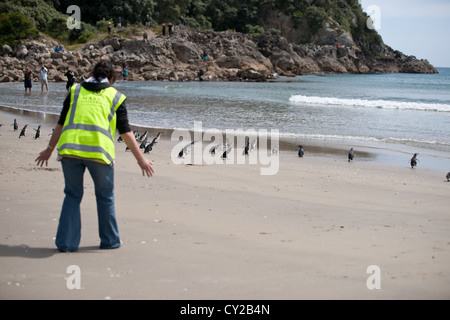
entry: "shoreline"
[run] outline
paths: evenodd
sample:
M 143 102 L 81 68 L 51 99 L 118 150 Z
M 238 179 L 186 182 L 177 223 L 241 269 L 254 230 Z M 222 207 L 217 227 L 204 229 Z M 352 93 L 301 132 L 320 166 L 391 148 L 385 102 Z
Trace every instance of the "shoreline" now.
M 375 161 L 379 164 L 387 166 L 404 167 L 409 167 L 409 160 L 414 153 L 419 153 L 419 158 L 426 158 L 419 163 L 419 166 L 425 169 L 447 172 L 450 170 L 450 156 L 448 153 L 436 150 L 379 141 L 364 141 L 350 138 L 346 139 L 339 138 L 333 139 L 329 138 L 295 137 L 290 134 L 286 135 L 280 134 L 279 143 L 279 151 L 290 151 L 295 155 L 298 151 L 298 146 L 303 145 L 305 149 L 305 154 L 320 155 L 337 159 L 346 160 L 350 148 L 354 148 L 356 159 L 367 162 Z M 53 128 L 59 118 L 59 114 L 21 109 L 16 107 L 0 105 L 0 112 L 9 113 L 40 120 L 43 124 L 48 125 Z M 130 123 L 132 130 L 142 133 L 146 130 L 152 133 L 163 132 L 161 139 L 170 140 L 175 130 L 188 131 L 193 138 L 195 131 L 191 128 L 181 128 L 177 129 L 152 127 L 138 125 Z M 210 139 L 203 141 L 204 146 L 212 143 Z M 240 136 L 239 132 L 243 130 L 235 130 L 236 134 L 235 137 Z M 227 138 L 222 129 L 223 142 Z M 269 139 L 268 145 L 272 145 Z M 270 129 L 268 133 L 270 137 Z M 204 128 L 202 134 L 205 132 Z
M 116 250 L 98 250 L 98 233 L 94 187 L 87 172 L 82 207 L 83 232 L 79 251 L 75 253 L 58 253 L 53 243 L 62 202 L 64 181 L 61 166 L 53 154 L 47 167 L 37 168 L 33 160 L 48 143 L 51 126 L 44 124 L 41 139 L 32 139 L 40 118 L 17 115 L 19 131 L 13 132 L 11 113 L 0 112 L 0 176 L 0 205 L 2 212 L 0 248 L 0 299 L 78 299 L 217 300 L 386 299 L 450 299 L 450 252 L 448 211 L 450 183 L 444 181 L 445 173 L 422 168 L 414 169 L 385 166 L 377 162 L 359 160 L 352 163 L 315 153 L 299 159 L 294 152 L 280 151 L 280 171 L 274 176 L 260 176 L 260 165 L 241 164 L 219 165 L 175 165 L 170 158 L 170 151 L 177 142 L 163 137 L 151 153 L 144 155 L 155 163 L 155 177 L 143 178 L 131 152 L 125 152 L 123 143 L 116 143 L 115 188 L 117 217 L 123 246 Z M 367 270 L 372 264 L 380 267 L 381 289 L 371 289 L 366 285 L 370 275 Z M 71 275 L 67 270 L 74 265 L 81 269 L 81 289 L 71 290 L 66 286 Z M 27 121 L 27 137 L 18 138 L 20 130 Z

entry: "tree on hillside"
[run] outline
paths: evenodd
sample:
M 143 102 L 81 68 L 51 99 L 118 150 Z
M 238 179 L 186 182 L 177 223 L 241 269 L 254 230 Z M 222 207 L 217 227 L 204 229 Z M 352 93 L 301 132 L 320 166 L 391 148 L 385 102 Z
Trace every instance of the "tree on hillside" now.
M 39 31 L 35 27 L 33 21 L 24 15 L 20 13 L 2 13 L 0 16 L 0 45 L 9 44 L 7 45 L 13 46 L 15 41 L 21 39 L 38 37 Z

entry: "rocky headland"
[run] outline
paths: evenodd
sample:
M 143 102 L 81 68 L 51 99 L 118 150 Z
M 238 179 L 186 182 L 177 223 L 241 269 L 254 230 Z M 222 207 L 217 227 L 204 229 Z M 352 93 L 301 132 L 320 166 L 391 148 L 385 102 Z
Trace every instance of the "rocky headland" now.
M 119 36 L 111 35 L 95 43 L 89 43 L 74 51 L 54 52 L 56 42 L 44 37 L 29 41 L 20 41 L 12 48 L 6 45 L 0 48 L 0 82 L 23 81 L 23 68 L 28 65 L 34 72 L 34 80 L 38 80 L 38 69 L 42 63 L 49 69 L 48 77 L 50 81 L 66 81 L 65 72 L 69 69 L 74 71 L 78 81 L 88 77 L 94 64 L 101 59 L 107 59 L 113 62 L 120 73 L 123 61 L 128 62 L 128 80 L 137 81 L 191 81 L 198 80 L 200 71 L 203 71 L 202 80 L 215 81 L 264 81 L 277 76 L 292 76 L 315 73 L 351 73 L 358 74 L 377 73 L 437 73 L 436 69 L 427 61 L 408 56 L 385 45 L 356 44 L 349 33 L 323 35 L 321 39 L 313 44 L 295 44 L 288 42 L 283 36 L 263 35 L 253 35 L 231 32 L 202 31 L 187 27 L 178 27 L 171 36 L 156 35 L 147 30 L 148 41 L 144 42 L 141 34 L 137 34 L 134 39 L 125 39 Z M 207 61 L 202 59 L 204 50 L 207 54 Z M 367 55 L 367 48 L 373 54 Z

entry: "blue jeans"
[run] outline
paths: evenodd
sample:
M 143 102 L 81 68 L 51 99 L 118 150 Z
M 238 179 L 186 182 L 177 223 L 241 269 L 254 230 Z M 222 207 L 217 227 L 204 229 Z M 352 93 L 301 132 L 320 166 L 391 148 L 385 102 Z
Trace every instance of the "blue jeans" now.
M 62 208 L 55 243 L 57 247 L 60 251 L 77 251 L 81 237 L 81 219 L 80 206 L 84 191 L 83 180 L 85 169 L 87 168 L 94 182 L 97 205 L 98 223 L 100 242 L 100 248 L 105 249 L 111 249 L 120 247 L 120 240 L 117 223 L 115 215 L 114 192 L 114 168 L 115 167 L 90 160 L 86 160 L 75 158 L 63 157 L 61 162 L 65 180 L 65 197 Z

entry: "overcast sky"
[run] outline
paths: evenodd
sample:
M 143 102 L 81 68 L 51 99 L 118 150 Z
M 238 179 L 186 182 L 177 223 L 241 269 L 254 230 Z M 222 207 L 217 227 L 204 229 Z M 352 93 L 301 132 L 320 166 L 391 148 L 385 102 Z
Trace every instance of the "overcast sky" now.
M 427 59 L 434 67 L 450 67 L 450 0 L 359 0 L 364 11 L 370 15 L 374 14 L 374 26 L 381 28 L 376 30 L 382 37 L 385 44 L 408 55 L 413 55 L 420 59 Z M 379 18 L 377 22 L 377 15 Z

